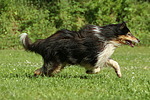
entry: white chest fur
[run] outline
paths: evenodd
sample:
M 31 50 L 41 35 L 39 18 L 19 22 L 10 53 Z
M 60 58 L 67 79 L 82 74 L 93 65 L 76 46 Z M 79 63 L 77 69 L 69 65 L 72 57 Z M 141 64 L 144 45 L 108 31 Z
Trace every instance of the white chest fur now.
M 102 52 L 99 53 L 97 59 L 98 60 L 95 66 L 96 67 L 103 67 L 105 63 L 114 52 L 114 51 L 116 47 L 115 48 L 114 44 L 107 44 Z

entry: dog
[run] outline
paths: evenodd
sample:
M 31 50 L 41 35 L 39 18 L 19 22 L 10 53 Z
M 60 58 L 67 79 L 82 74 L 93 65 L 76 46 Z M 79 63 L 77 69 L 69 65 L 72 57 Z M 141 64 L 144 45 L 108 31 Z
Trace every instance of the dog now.
M 114 52 L 116 48 L 122 44 L 131 45 L 129 46 L 134 47 L 135 43 L 139 43 L 141 41 L 132 35 L 125 22 L 121 22 L 123 23 L 116 24 L 112 24 L 104 26 L 88 25 L 87 25 L 83 27 L 78 31 L 72 31 L 65 29 L 60 30 L 58 31 L 54 34 L 45 39 L 40 39 L 33 43 L 31 41 L 26 33 L 22 33 L 20 36 L 20 40 L 25 50 L 29 51 L 34 52 L 41 55 L 44 63 L 42 67 L 36 70 L 35 70 L 34 74 L 35 76 L 39 75 L 44 76 L 52 76 L 61 71 L 67 64 L 72 65 L 79 65 L 85 68 L 87 74 L 95 74 L 100 72 L 101 68 L 102 68 L 106 65 L 111 66 L 115 71 L 118 77 L 122 77 L 121 72 L 119 64 L 114 60 L 110 58 L 111 56 Z

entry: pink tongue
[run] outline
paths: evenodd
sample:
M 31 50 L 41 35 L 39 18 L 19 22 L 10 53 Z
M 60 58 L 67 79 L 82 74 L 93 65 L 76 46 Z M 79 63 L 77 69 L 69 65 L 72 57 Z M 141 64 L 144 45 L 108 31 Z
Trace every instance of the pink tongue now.
M 134 44 L 130 43 L 130 46 L 133 47 L 134 47 Z

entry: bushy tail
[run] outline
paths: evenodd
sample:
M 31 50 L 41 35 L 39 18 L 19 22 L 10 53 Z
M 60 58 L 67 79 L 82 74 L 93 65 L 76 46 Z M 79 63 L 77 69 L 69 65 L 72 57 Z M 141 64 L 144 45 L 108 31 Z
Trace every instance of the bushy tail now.
M 33 51 L 32 47 L 32 43 L 27 34 L 28 33 L 22 33 L 20 36 L 20 40 L 24 48 L 29 51 Z

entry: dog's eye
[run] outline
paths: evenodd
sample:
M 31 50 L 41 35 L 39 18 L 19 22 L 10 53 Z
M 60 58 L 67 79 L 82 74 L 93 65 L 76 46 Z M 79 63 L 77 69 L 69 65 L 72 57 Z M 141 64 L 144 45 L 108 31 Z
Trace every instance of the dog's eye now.
M 133 35 L 131 33 L 127 33 L 128 37 L 129 36 Z

